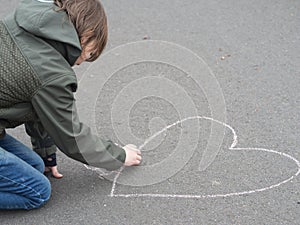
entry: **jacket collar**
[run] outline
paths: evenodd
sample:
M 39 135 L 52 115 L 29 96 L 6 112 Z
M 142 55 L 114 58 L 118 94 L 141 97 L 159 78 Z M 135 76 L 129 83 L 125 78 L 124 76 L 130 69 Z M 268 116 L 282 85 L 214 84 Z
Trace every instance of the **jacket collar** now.
M 46 0 L 22 0 L 19 5 L 15 12 L 15 19 L 17 24 L 22 28 L 28 32 L 34 35 L 43 39 L 47 42 L 64 56 L 64 57 L 72 67 L 76 60 L 80 55 L 82 51 L 79 38 L 76 30 L 74 26 L 69 19 L 65 11 L 59 11 L 57 6 L 52 1 Z

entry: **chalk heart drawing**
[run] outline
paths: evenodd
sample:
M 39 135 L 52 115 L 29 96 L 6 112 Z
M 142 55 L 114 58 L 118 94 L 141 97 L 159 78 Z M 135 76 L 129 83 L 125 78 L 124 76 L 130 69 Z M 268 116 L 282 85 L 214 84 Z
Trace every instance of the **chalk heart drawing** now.
M 227 124 L 209 117 L 201 116 L 195 116 L 193 117 L 189 117 L 176 122 L 167 126 L 150 137 L 146 139 L 143 145 L 139 146 L 141 150 L 156 137 L 162 134 L 169 129 L 179 124 L 191 120 L 208 120 L 221 125 L 228 129 L 232 132 L 233 136 L 233 140 L 231 145 L 229 148 L 230 151 L 257 151 L 266 152 L 270 154 L 275 154 L 293 161 L 298 170 L 291 176 L 279 182 L 266 187 L 238 192 L 226 193 L 200 195 L 202 194 L 195 195 L 173 194 L 163 193 L 165 194 L 150 193 L 146 193 L 140 194 L 136 193 L 132 194 L 117 194 L 116 192 L 118 180 L 124 171 L 126 171 L 126 167 L 121 167 L 118 171 L 108 172 L 98 168 L 95 168 L 85 165 L 86 168 L 92 170 L 96 171 L 101 177 L 105 177 L 110 180 L 113 173 L 114 177 L 111 191 L 109 196 L 112 197 L 135 198 L 140 197 L 167 198 L 185 198 L 192 199 L 209 198 L 226 197 L 242 195 L 265 191 L 271 189 L 278 187 L 283 184 L 289 182 L 299 175 L 300 171 L 300 163 L 297 159 L 290 155 L 282 152 L 269 149 L 261 148 L 255 148 L 249 147 L 245 148 L 237 147 L 238 139 L 237 135 L 235 131 L 231 126 Z M 132 175 L 135 176 L 135 171 L 139 170 L 139 168 L 135 166 L 135 170 L 131 170 Z M 125 179 L 129 177 L 126 175 Z M 123 180 L 122 183 L 126 183 Z
M 294 162 L 297 170 L 293 175 L 279 182 L 266 187 L 238 192 L 227 193 L 199 195 L 167 194 L 169 193 L 160 194 L 154 193 L 150 193 L 136 194 L 138 193 L 130 194 L 117 194 L 116 192 L 118 180 L 124 171 L 126 171 L 126 167 L 122 167 L 120 170 L 109 173 L 105 173 L 100 169 L 87 166 L 85 167 L 89 169 L 96 171 L 100 175 L 108 178 L 109 179 L 113 172 L 114 176 L 111 192 L 109 196 L 112 197 L 134 198 L 141 197 L 166 198 L 186 198 L 190 199 L 209 198 L 226 197 L 242 195 L 265 191 L 271 189 L 278 187 L 283 184 L 289 182 L 299 175 L 300 171 L 300 163 L 297 159 L 290 155 L 285 153 L 269 149 L 261 148 L 254 148 L 250 147 L 244 148 L 236 147 L 238 140 L 237 135 L 235 131 L 231 126 L 227 124 L 209 117 L 201 116 L 196 116 L 192 117 L 189 117 L 176 122 L 167 126 L 150 137 L 138 148 L 142 149 L 156 137 L 164 133 L 164 132 L 180 123 L 183 123 L 190 120 L 208 120 L 221 125 L 228 129 L 232 132 L 233 136 L 233 140 L 231 145 L 229 148 L 230 151 L 257 151 L 266 152 L 272 154 L 276 154 L 282 157 L 285 157 Z M 134 170 L 131 170 L 133 176 L 137 175 L 133 172 L 139 169 L 137 166 Z M 126 175 L 125 179 L 128 178 Z M 124 183 L 124 181 L 121 182 Z

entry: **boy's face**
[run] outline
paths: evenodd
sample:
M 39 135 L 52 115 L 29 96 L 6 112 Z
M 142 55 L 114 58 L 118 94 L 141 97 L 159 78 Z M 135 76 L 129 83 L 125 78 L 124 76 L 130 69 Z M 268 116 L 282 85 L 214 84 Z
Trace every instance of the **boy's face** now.
M 87 44 L 83 49 L 80 56 L 77 59 L 75 63 L 75 65 L 80 65 L 82 62 L 87 61 L 90 59 L 93 54 L 94 51 L 93 48 L 94 45 L 92 41 L 91 43 Z

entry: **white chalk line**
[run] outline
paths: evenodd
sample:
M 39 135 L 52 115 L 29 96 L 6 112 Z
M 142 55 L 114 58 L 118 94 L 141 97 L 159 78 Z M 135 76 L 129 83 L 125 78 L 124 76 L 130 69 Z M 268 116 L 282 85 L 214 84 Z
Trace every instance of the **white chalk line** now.
M 115 194 L 116 184 L 117 184 L 117 180 L 125 167 L 121 167 L 118 171 L 113 171 L 108 174 L 103 175 L 111 175 L 112 173 L 116 173 L 111 190 L 110 197 L 117 197 L 134 198 L 141 197 L 164 198 L 183 198 L 190 199 L 211 198 L 224 197 L 237 196 L 261 192 L 272 189 L 288 182 L 292 180 L 300 174 L 300 163 L 297 159 L 290 155 L 285 153 L 269 149 L 261 148 L 235 148 L 238 142 L 236 133 L 234 129 L 229 125 L 225 123 L 206 116 L 194 116 L 185 118 L 167 126 L 153 135 L 147 139 L 145 141 L 138 149 L 143 149 L 146 145 L 156 137 L 171 128 L 179 124 L 189 120 L 204 119 L 212 121 L 222 125 L 230 129 L 233 135 L 233 141 L 228 150 L 243 151 L 263 151 L 279 155 L 290 159 L 294 161 L 297 165 L 298 169 L 296 173 L 290 177 L 278 183 L 266 187 L 245 191 L 239 192 L 235 192 L 224 194 L 193 195 L 171 194 L 156 194 L 152 193 L 146 194 Z
M 112 189 L 111 190 L 110 197 L 115 197 L 115 194 L 114 194 L 116 186 L 117 180 L 121 173 L 125 167 L 124 166 L 120 168 L 118 172 L 113 181 Z
M 54 3 L 54 1 L 52 0 L 36 0 L 42 3 Z
M 267 187 L 250 190 L 246 191 L 229 193 L 225 194 L 199 195 L 191 195 L 169 194 L 151 194 L 153 193 L 145 194 L 114 194 L 113 188 L 110 197 L 118 197 L 131 198 L 144 197 L 165 198 L 179 198 L 192 199 L 211 198 L 224 197 L 237 196 L 244 195 L 261 192 L 269 190 L 291 181 L 292 180 L 297 176 L 299 175 L 300 171 L 300 163 L 298 160 L 291 156 L 285 153 L 267 149 L 259 148 L 230 148 L 230 150 L 240 150 L 245 151 L 243 150 L 254 151 L 263 151 L 278 154 L 285 157 L 292 159 L 297 165 L 298 167 L 298 171 L 293 175 L 287 179 L 282 181 L 281 182 Z M 119 177 L 120 173 L 119 173 L 114 181 L 115 182 L 116 182 L 118 177 Z M 114 188 L 115 190 L 115 185 Z

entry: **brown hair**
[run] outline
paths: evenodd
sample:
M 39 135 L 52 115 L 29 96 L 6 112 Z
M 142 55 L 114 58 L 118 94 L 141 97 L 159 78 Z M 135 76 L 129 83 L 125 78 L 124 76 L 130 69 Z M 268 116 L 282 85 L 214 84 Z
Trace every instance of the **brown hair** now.
M 105 48 L 107 41 L 108 35 L 107 20 L 105 12 L 103 7 L 99 0 L 54 0 L 54 2 L 61 10 L 65 10 L 67 13 L 71 22 L 73 23 L 77 31 L 83 50 L 88 44 L 93 43 L 93 47 L 94 51 L 90 58 L 86 61 L 93 61 L 97 59 Z

